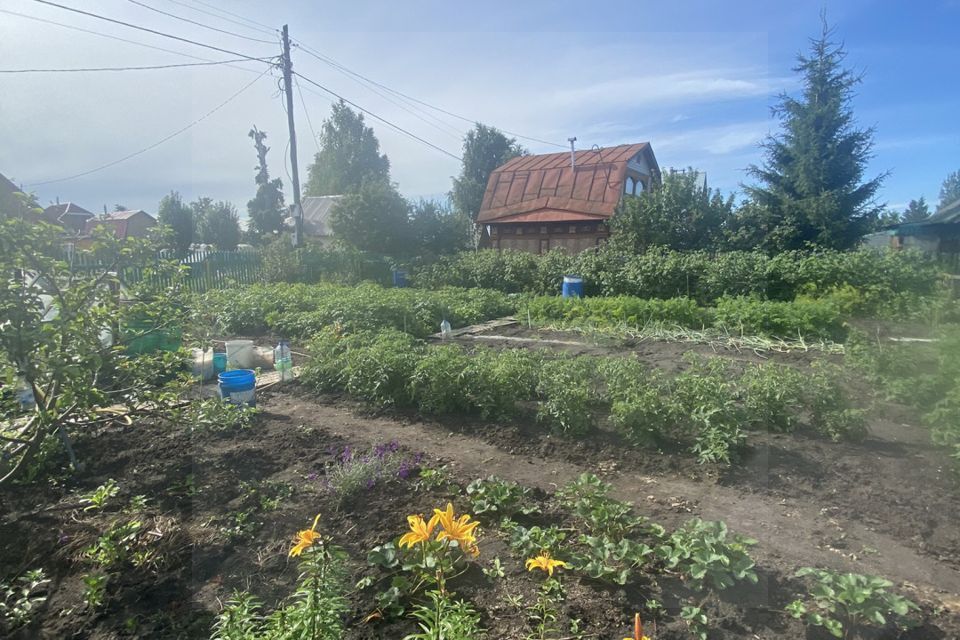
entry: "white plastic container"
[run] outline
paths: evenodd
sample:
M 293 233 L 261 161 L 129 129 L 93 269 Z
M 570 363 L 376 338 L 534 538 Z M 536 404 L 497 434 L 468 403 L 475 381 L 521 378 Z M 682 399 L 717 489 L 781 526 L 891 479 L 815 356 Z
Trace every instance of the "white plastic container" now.
M 448 320 L 444 319 L 441 323 L 440 327 L 441 329 L 441 335 L 443 339 L 449 339 L 452 335 L 452 330 L 451 325 Z
M 293 373 L 292 368 L 293 366 L 292 353 L 288 344 L 286 341 L 280 341 L 273 352 L 275 369 L 279 372 L 281 381 L 288 381 L 293 379 Z
M 213 360 L 213 348 L 210 349 L 205 352 L 201 349 L 192 349 L 193 360 L 192 367 L 192 373 L 193 377 L 203 382 L 206 382 L 213 379 L 215 374 Z
M 252 340 L 231 340 L 226 342 L 227 365 L 228 369 L 254 369 L 255 354 Z

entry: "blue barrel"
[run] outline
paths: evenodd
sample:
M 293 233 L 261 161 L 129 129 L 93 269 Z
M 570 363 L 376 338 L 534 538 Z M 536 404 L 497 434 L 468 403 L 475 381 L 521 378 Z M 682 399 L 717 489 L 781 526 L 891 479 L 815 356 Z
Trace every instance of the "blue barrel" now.
M 219 388 L 221 398 L 233 404 L 252 406 L 256 406 L 255 393 L 256 376 L 254 370 L 244 369 L 237 369 L 218 374 Z
M 213 361 L 214 373 L 218 374 L 226 371 L 227 365 L 227 357 L 226 353 L 220 352 L 215 352 L 213 355 Z
M 562 287 L 562 298 L 579 298 L 583 297 L 583 281 L 581 277 L 575 276 L 564 276 Z
M 400 270 L 395 270 L 392 272 L 393 276 L 393 286 L 399 288 L 403 288 L 407 287 L 407 272 Z

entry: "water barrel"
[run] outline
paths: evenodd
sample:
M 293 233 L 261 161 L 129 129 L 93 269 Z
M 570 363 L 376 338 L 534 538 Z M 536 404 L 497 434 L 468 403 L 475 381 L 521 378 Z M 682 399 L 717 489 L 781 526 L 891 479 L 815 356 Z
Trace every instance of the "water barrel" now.
M 227 354 L 222 352 L 215 352 L 213 355 L 213 365 L 215 374 L 223 373 L 227 367 Z
M 575 276 L 564 276 L 562 287 L 562 298 L 579 298 L 583 297 L 583 281 L 581 277 Z
M 400 270 L 395 270 L 392 272 L 393 282 L 393 286 L 399 288 L 403 288 L 407 287 L 407 272 Z
M 254 365 L 254 349 L 252 340 L 229 340 L 225 342 L 226 348 L 227 366 L 231 369 L 252 369 Z
M 233 404 L 252 406 L 256 406 L 255 393 L 256 376 L 254 370 L 244 369 L 237 369 L 218 374 L 219 388 L 221 398 Z

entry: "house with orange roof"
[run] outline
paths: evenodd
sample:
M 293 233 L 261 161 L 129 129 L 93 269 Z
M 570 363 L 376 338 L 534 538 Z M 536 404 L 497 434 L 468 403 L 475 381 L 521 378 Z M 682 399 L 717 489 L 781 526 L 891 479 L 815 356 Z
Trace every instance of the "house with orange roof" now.
M 577 253 L 603 244 L 609 236 L 608 221 L 615 213 L 622 197 L 636 195 L 661 183 L 661 173 L 650 144 L 644 142 L 581 151 L 522 156 L 512 159 L 491 173 L 476 222 L 485 228 L 485 242 L 493 248 L 517 250 L 540 254 L 556 249 Z

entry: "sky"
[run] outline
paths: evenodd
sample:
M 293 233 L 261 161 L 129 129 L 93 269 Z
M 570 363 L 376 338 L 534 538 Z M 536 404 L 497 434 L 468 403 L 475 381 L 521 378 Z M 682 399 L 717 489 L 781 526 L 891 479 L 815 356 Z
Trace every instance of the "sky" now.
M 898 210 L 920 195 L 935 204 L 943 177 L 960 168 L 960 86 L 958 82 L 960 0 L 807 2 L 609 1 L 605 3 L 489 0 L 471 3 L 442 1 L 144 0 L 56 0 L 62 4 L 251 57 L 278 56 L 276 29 L 287 23 L 294 42 L 294 71 L 448 153 L 418 141 L 368 115 L 401 192 L 410 198 L 443 196 L 458 171 L 463 134 L 475 120 L 528 138 L 519 139 L 533 154 L 560 151 L 574 135 L 578 149 L 649 140 L 662 168 L 691 166 L 706 173 L 709 185 L 731 193 L 750 180 L 743 169 L 763 159 L 758 143 L 779 126 L 769 110 L 781 92 L 796 94 L 800 85 L 791 67 L 819 30 L 822 7 L 847 51 L 846 65 L 864 75 L 853 104 L 858 124 L 876 129 L 868 177 L 888 171 L 879 199 Z M 117 72 L 0 74 L 0 172 L 36 194 L 41 203 L 72 201 L 94 212 L 117 205 L 156 212 L 159 198 L 174 189 L 189 201 L 203 195 L 232 202 L 243 216 L 255 189 L 256 152 L 247 133 L 253 125 L 267 132 L 269 172 L 283 180 L 289 202 L 292 196 L 286 115 L 277 71 L 259 61 L 231 64 Z M 32 0 L 0 0 L 0 69 L 165 65 L 234 59 L 238 56 L 76 14 Z M 315 137 L 335 98 L 303 79 L 294 104 L 301 183 L 317 147 Z M 373 86 L 310 54 L 307 49 L 379 84 L 463 118 L 453 117 Z M 142 5 L 206 25 L 202 27 L 156 12 Z

